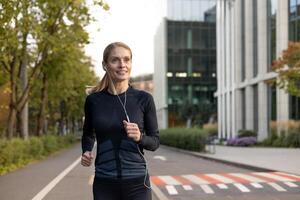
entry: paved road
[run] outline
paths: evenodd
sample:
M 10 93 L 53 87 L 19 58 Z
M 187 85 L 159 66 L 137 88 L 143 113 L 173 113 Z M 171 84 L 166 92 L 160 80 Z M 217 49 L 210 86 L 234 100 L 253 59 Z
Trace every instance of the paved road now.
M 256 172 L 203 159 L 175 151 L 165 147 L 161 147 L 157 152 L 147 152 L 147 158 L 152 181 L 154 183 L 152 186 L 154 193 L 159 196 L 153 196 L 153 200 L 187 200 L 212 199 L 227 200 L 231 199 L 252 200 L 252 199 L 277 200 L 281 199 L 288 200 L 298 200 L 300 195 L 300 177 L 274 172 Z M 91 187 L 93 178 L 93 167 L 85 168 L 78 164 L 80 152 L 80 145 L 78 144 L 73 147 L 56 154 L 47 159 L 37 163 L 33 163 L 24 168 L 17 171 L 0 177 L 0 200 L 39 200 L 43 199 L 48 200 L 83 200 L 92 199 Z

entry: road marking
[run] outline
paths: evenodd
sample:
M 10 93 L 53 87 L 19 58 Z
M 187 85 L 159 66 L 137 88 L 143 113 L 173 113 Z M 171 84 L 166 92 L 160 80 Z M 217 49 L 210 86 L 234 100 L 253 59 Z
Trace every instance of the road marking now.
M 272 187 L 278 191 L 279 191 L 283 192 L 287 190 L 285 189 L 279 185 L 273 182 L 269 182 L 268 184 Z
M 218 180 L 222 182 L 223 183 L 234 183 L 235 181 L 231 179 L 218 174 L 206 174 L 206 175 Z
M 224 184 L 217 184 L 217 188 L 218 187 L 221 189 L 228 189 L 228 186 Z
M 262 172 L 259 172 L 255 173 L 255 174 L 270 178 L 274 179 L 278 181 L 295 181 L 291 179 L 286 177 L 279 176 L 275 174 L 273 174 Z
M 232 184 L 240 190 L 240 191 L 245 192 L 250 192 L 250 191 L 247 187 L 242 184 L 238 183 L 237 183 Z
M 166 185 L 166 188 L 169 194 L 172 195 L 177 195 L 178 193 L 176 189 L 173 185 Z
M 263 188 L 263 186 L 261 184 L 257 183 L 253 182 L 255 183 L 250 183 L 253 187 L 258 188 Z
M 56 177 L 47 185 L 36 195 L 31 199 L 33 200 L 42 200 L 55 186 L 57 184 L 75 167 L 80 161 L 81 160 L 81 156 L 76 160 L 69 166 Z
M 169 200 L 159 188 L 151 181 L 151 188 L 154 193 L 159 200 Z
M 300 181 L 300 176 L 295 175 L 282 172 L 274 172 L 274 174 L 278 174 L 276 175 L 287 177 L 297 181 Z
M 157 155 L 152 158 L 157 159 L 159 159 L 165 161 L 166 161 L 166 157 Z
M 151 176 L 150 179 L 154 184 L 160 186 L 165 185 L 165 181 L 164 183 L 158 176 Z
M 158 177 L 168 185 L 183 185 L 171 176 L 160 176 Z
M 299 186 L 292 182 L 285 182 L 283 183 L 290 187 L 293 187 L 294 188 Z
M 230 173 L 230 175 L 236 176 L 247 180 L 251 182 L 266 182 L 266 181 L 253 176 L 247 174 L 237 173 Z
M 180 176 L 173 176 L 173 178 L 174 178 L 178 181 L 183 185 L 190 185 L 193 183 L 191 181 L 187 180 L 187 179 Z
M 191 186 L 192 185 L 182 185 L 182 187 L 185 188 L 183 189 L 188 191 L 193 190 Z
M 194 175 L 183 175 L 181 176 L 196 184 L 210 184 L 209 182 L 201 178 Z
M 94 179 L 94 175 L 91 175 L 89 178 L 88 185 L 93 185 Z
M 199 185 L 205 193 L 210 194 L 214 194 L 214 192 L 209 185 Z

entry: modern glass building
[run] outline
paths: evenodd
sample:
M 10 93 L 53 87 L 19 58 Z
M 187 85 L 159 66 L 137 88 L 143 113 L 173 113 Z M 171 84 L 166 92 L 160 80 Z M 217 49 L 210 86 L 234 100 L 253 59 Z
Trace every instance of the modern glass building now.
M 157 103 L 158 116 L 160 128 L 164 128 L 185 125 L 185 121 L 180 116 L 183 107 L 187 105 L 199 105 L 204 102 L 209 102 L 216 105 L 216 100 L 214 96 L 216 89 L 216 26 L 215 22 L 216 16 L 216 5 L 215 1 L 209 0 L 169 0 L 167 4 L 167 17 L 163 19 L 158 29 L 155 39 L 155 62 L 154 85 L 154 97 Z
M 282 51 L 287 48 L 289 41 L 300 41 L 300 0 L 254 0 L 250 1 L 242 0 L 218 0 L 217 5 L 217 87 L 218 88 L 215 94 L 218 100 L 218 120 L 219 138 L 230 138 L 235 136 L 240 129 L 249 129 L 257 131 L 259 140 L 265 139 L 270 132 L 270 125 L 272 121 L 283 122 L 293 119 L 300 119 L 300 102 L 298 98 L 290 96 L 282 90 L 271 86 L 267 84 L 268 80 L 276 78 L 277 74 L 271 71 L 272 61 L 280 56 Z

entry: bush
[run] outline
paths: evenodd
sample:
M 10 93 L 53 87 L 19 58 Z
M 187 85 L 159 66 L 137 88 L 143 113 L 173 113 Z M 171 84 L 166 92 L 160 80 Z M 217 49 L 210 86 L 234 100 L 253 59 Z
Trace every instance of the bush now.
M 205 124 L 203 125 L 203 129 L 207 132 L 208 136 L 217 136 L 218 134 L 218 124 L 216 123 L 211 124 L 211 123 L 209 124 Z
M 166 145 L 184 149 L 196 151 L 204 151 L 205 147 L 205 145 L 206 133 L 202 130 L 194 128 L 189 129 L 185 128 L 172 128 L 170 129 L 161 130 L 160 133 L 160 143 Z
M 25 141 L 19 138 L 15 138 L 10 140 L 4 139 L 0 139 L 0 175 L 18 168 L 25 165 L 33 160 L 39 159 L 50 154 L 75 142 L 76 138 L 72 135 L 64 136 L 63 137 L 59 136 L 47 135 L 48 136 L 36 137 L 32 137 Z
M 257 141 L 256 137 L 250 136 L 252 137 L 237 137 L 227 140 L 227 145 L 230 146 L 252 146 L 256 144 L 257 142 Z
M 242 129 L 238 131 L 238 136 L 239 138 L 246 137 L 257 137 L 257 133 L 255 131 L 251 130 L 248 130 Z

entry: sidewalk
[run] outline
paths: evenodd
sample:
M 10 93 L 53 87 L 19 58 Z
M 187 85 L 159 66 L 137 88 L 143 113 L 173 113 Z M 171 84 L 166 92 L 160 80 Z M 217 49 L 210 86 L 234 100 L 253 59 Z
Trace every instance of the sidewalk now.
M 273 148 L 251 147 L 238 147 L 222 146 L 216 145 L 216 151 L 214 154 L 210 153 L 188 152 L 191 154 L 205 158 L 219 161 L 236 165 L 240 165 L 246 167 L 253 168 L 270 170 L 279 171 L 300 175 L 300 149 L 290 148 Z

